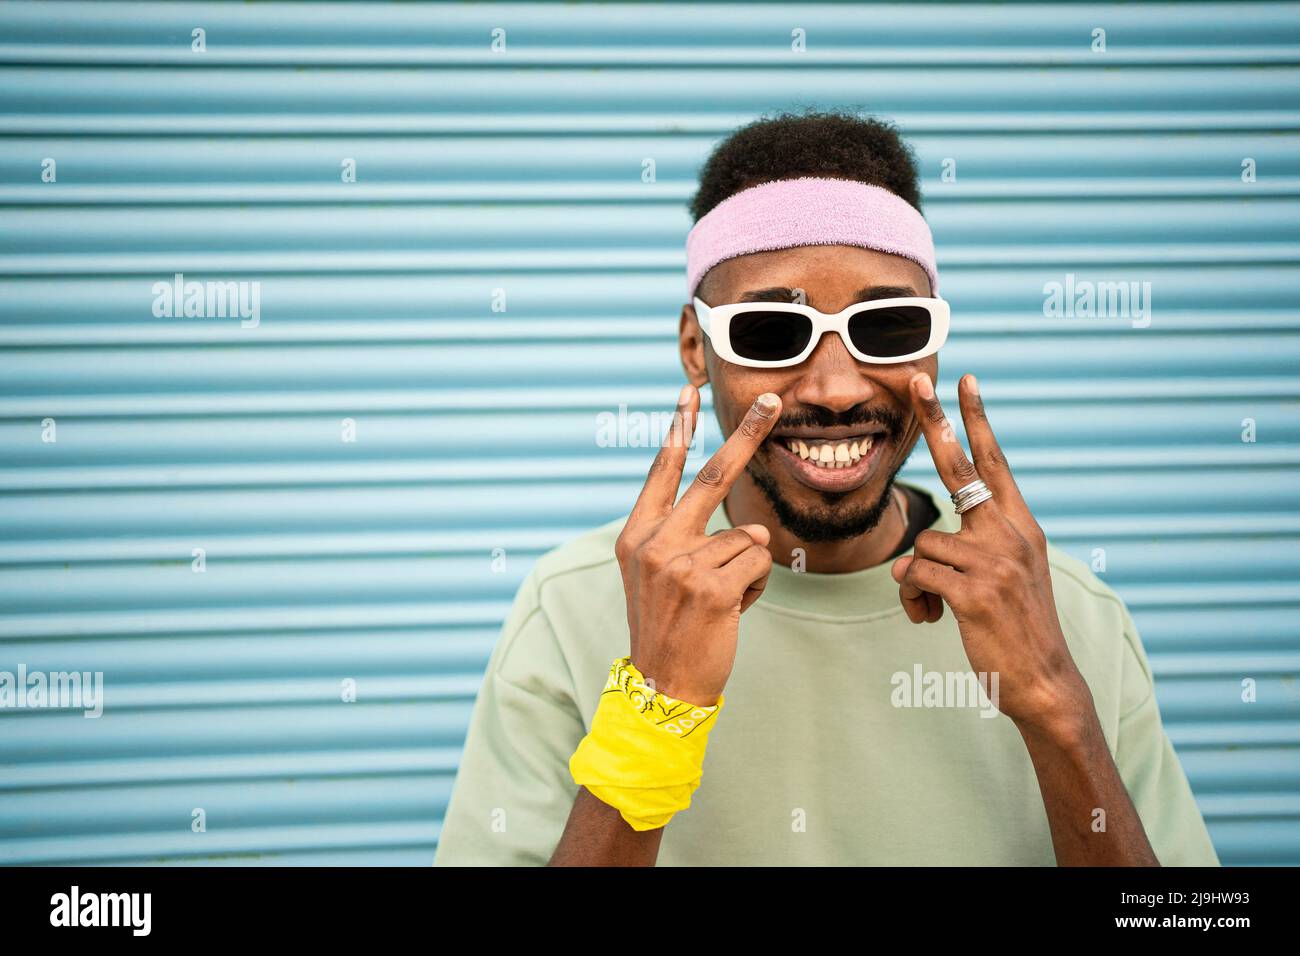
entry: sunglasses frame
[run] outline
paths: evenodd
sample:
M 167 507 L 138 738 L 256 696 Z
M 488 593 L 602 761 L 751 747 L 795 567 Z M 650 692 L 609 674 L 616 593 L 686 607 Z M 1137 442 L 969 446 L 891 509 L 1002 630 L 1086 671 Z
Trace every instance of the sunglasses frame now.
M 935 297 L 901 297 L 872 300 L 852 304 L 836 314 L 824 313 L 806 304 L 777 302 L 747 302 L 710 306 L 695 295 L 693 302 L 700 328 L 710 339 L 718 357 L 730 363 L 748 367 L 763 368 L 788 367 L 802 363 L 811 355 L 826 332 L 837 332 L 847 349 L 858 361 L 873 364 L 896 364 L 914 361 L 936 353 L 946 341 L 950 322 L 950 309 L 948 301 Z M 800 354 L 791 358 L 769 361 L 751 359 L 740 356 L 732 349 L 728 332 L 731 319 L 738 314 L 752 311 L 779 311 L 803 315 L 812 321 L 813 331 L 808 344 Z M 924 347 L 910 354 L 886 357 L 872 356 L 858 350 L 849 338 L 848 327 L 850 318 L 860 313 L 900 306 L 922 307 L 928 310 L 931 319 L 929 340 Z

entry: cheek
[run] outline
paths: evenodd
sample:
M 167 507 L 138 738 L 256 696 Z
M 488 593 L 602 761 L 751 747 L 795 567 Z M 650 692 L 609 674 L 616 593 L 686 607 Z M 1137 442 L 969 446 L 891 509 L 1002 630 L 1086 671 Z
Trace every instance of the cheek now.
M 896 402 L 899 409 L 903 410 L 905 415 L 912 415 L 912 403 L 910 383 L 912 378 L 923 372 L 929 376 L 932 382 L 938 383 L 938 371 L 937 356 L 929 356 L 921 360 L 890 366 L 888 375 L 882 378 L 882 383 L 888 388 Z
M 904 363 L 891 368 L 888 378 L 882 380 L 882 384 L 888 389 L 897 409 L 903 417 L 905 422 L 896 455 L 899 460 L 906 459 L 922 435 L 921 423 L 913 410 L 910 386 L 911 379 L 920 372 L 925 372 L 935 381 L 938 367 L 933 356 L 916 362 Z
M 910 381 L 918 372 L 927 371 L 920 363 L 908 363 L 892 370 L 888 378 L 880 379 L 881 383 L 888 391 L 893 404 L 900 414 L 907 418 L 912 416 L 912 403 L 910 387 Z
M 938 369 L 937 356 L 928 356 L 920 360 L 888 366 L 887 380 L 892 390 L 906 401 L 909 389 L 908 383 L 917 373 L 925 372 L 936 382 Z
M 740 423 L 757 397 L 766 392 L 773 392 L 784 398 L 788 383 L 766 371 L 728 365 L 713 357 L 710 367 L 710 380 L 715 414 L 728 435 Z

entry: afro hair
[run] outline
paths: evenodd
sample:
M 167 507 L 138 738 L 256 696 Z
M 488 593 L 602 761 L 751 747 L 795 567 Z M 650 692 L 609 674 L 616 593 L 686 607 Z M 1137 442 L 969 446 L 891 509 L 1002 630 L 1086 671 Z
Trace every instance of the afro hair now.
M 717 145 L 701 170 L 698 189 L 689 205 L 693 221 L 697 221 L 725 199 L 744 189 L 768 182 L 807 176 L 816 176 L 854 180 L 886 188 L 920 211 L 921 205 L 915 156 L 892 124 L 845 110 L 808 111 L 799 113 L 783 112 L 759 119 L 734 131 Z

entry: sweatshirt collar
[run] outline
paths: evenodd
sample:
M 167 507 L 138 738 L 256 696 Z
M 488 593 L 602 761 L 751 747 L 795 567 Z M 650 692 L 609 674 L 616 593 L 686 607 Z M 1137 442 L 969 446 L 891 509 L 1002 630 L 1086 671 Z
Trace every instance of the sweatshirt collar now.
M 845 573 L 816 573 L 794 570 L 788 566 L 774 562 L 759 606 L 783 608 L 808 616 L 843 619 L 866 618 L 901 610 L 898 595 L 898 586 L 890 573 L 895 558 L 876 566 Z M 949 497 L 937 495 L 924 486 L 896 479 L 895 485 L 908 487 L 930 499 L 939 515 L 929 528 L 955 533 L 961 526 Z M 723 502 L 715 511 L 706 525 L 706 534 L 732 527 Z M 910 555 L 914 550 L 910 547 L 902 554 Z

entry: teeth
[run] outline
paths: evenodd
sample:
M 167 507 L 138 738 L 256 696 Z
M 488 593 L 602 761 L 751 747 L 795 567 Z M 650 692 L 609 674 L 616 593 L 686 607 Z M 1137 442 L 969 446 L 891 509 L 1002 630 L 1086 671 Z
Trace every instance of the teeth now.
M 791 438 L 785 439 L 786 446 L 793 453 L 817 466 L 834 469 L 850 467 L 864 457 L 872 447 L 874 438 L 870 436 L 855 442 L 839 442 L 833 443 L 815 442 L 810 445 L 801 439 Z
M 870 435 L 860 441 L 822 442 L 815 441 L 810 445 L 801 438 L 785 438 L 785 445 L 791 453 L 821 468 L 852 468 L 854 463 L 867 457 L 875 438 Z

